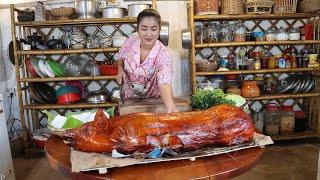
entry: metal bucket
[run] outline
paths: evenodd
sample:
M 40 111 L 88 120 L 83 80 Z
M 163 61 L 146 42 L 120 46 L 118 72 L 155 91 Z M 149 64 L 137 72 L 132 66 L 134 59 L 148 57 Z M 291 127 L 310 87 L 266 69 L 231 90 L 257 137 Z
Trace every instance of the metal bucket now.
M 149 4 L 131 4 L 129 5 L 128 6 L 128 16 L 133 17 L 137 17 L 139 13 L 145 9 L 150 9 L 151 7 L 151 5 Z
M 184 29 L 181 31 L 182 47 L 185 49 L 189 49 L 191 46 L 191 33 L 189 29 Z
M 161 27 L 159 39 L 163 44 L 167 46 L 169 42 L 169 22 L 161 22 Z
M 117 7 L 107 7 L 103 9 L 103 18 L 123 18 L 125 15 L 126 8 L 125 10 L 125 8 Z
M 92 0 L 79 0 L 74 2 L 75 8 L 77 14 L 79 19 L 89 19 L 93 18 L 97 11 L 97 5 L 96 1 Z

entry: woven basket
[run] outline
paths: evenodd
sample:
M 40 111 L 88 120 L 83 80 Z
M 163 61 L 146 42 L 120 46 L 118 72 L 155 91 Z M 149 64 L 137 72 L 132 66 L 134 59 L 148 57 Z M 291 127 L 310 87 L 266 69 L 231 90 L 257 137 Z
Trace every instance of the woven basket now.
M 283 13 L 296 13 L 297 5 L 297 0 L 275 0 L 274 13 L 278 14 Z
M 202 15 L 215 14 L 219 14 L 219 0 L 195 0 L 194 2 L 194 6 L 195 14 L 198 15 Z
M 301 0 L 300 2 L 299 11 L 302 12 L 315 12 L 320 10 L 320 1 L 318 0 Z
M 244 12 L 244 4 L 243 0 L 222 0 L 221 3 L 221 14 L 244 14 L 245 10 Z
M 217 69 L 218 65 L 212 61 L 209 61 L 205 59 L 201 60 L 197 60 L 196 63 L 196 71 L 199 72 L 208 72 L 215 71 Z
M 245 5 L 246 13 L 249 14 L 270 14 L 273 6 L 274 2 L 270 0 L 251 0 L 246 2 L 245 1 Z

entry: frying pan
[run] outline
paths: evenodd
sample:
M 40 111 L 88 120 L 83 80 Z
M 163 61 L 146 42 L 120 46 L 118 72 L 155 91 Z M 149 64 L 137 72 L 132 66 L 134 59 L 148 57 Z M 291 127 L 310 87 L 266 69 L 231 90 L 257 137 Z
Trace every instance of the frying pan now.
M 13 41 L 11 41 L 9 45 L 9 56 L 10 62 L 14 65 L 15 65 L 14 54 Z M 16 38 L 15 40 L 17 44 L 17 50 L 20 51 L 21 49 L 21 45 L 20 40 L 19 42 Z M 22 60 L 21 55 L 18 60 L 19 66 L 22 64 Z
M 33 86 L 35 90 L 36 94 L 37 94 L 44 100 L 48 103 L 53 103 L 51 104 L 55 103 L 56 99 L 56 91 L 51 87 L 45 83 L 33 83 Z

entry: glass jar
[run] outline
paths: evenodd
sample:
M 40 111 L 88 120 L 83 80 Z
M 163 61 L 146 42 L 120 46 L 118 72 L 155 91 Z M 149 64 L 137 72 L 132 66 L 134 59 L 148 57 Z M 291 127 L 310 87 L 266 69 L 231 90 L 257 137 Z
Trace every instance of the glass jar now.
M 257 41 L 261 42 L 266 40 L 266 37 L 264 32 L 262 31 L 256 31 L 258 32 L 253 32 L 253 36 L 255 37 L 255 41 Z
M 240 22 L 235 25 L 234 34 L 234 41 L 237 42 L 245 42 L 246 40 L 246 28 L 242 22 Z
M 208 31 L 207 29 L 208 33 L 208 43 L 214 43 L 218 42 L 218 34 L 217 30 L 216 25 L 215 23 L 212 23 L 208 25 Z
M 249 70 L 253 70 L 254 68 L 254 59 L 247 59 L 246 61 L 248 71 Z
M 282 27 L 279 29 L 278 29 L 276 37 L 277 42 L 278 41 L 285 41 L 289 39 L 289 35 L 288 35 L 286 30 Z
M 281 106 L 280 123 L 280 133 L 283 134 L 293 133 L 295 128 L 295 114 L 292 106 L 283 106 L 282 108 Z
M 225 23 L 224 21 L 222 25 L 221 23 L 221 26 L 218 37 L 219 37 L 219 41 L 222 42 L 231 42 L 233 38 L 232 36 L 232 32 L 230 27 L 229 24 Z
M 254 110 L 252 114 L 252 118 L 255 128 L 259 130 L 259 133 L 263 133 L 264 121 L 263 117 L 263 113 L 256 110 Z
M 274 28 L 269 28 L 266 32 L 266 41 L 275 41 L 276 39 L 276 32 Z
M 264 123 L 265 121 L 264 128 L 264 133 L 267 135 L 275 135 L 279 134 L 279 121 L 280 123 L 279 114 L 279 110 L 277 106 L 278 105 L 274 103 L 270 103 L 266 105 L 264 112 Z
M 268 61 L 268 67 L 269 69 L 273 69 L 276 68 L 276 63 L 277 65 L 276 61 L 276 57 L 270 57 Z
M 300 40 L 300 30 L 295 28 L 292 28 L 289 32 L 289 40 Z
M 255 82 L 256 80 L 259 87 L 259 89 L 262 91 L 264 91 L 264 79 L 262 75 L 258 75 L 254 78 Z
M 86 45 L 86 36 L 82 33 L 80 31 L 76 31 L 72 33 L 71 36 L 71 41 L 70 39 L 72 49 L 81 49 L 85 47 Z
M 257 81 L 253 81 L 247 80 L 243 82 L 241 90 L 241 95 L 244 97 L 250 98 L 251 97 L 259 97 L 260 95 L 260 91 L 259 87 L 257 83 Z
M 253 65 L 255 70 L 257 70 L 261 69 L 261 62 L 259 58 L 257 58 L 259 57 L 255 58 L 254 63 Z
M 266 93 L 273 93 L 275 92 L 276 84 L 277 86 L 277 81 L 272 77 L 267 77 L 265 78 L 264 89 Z
M 207 30 L 204 26 L 196 26 L 196 38 L 195 36 L 196 43 L 206 43 L 207 37 L 208 37 Z

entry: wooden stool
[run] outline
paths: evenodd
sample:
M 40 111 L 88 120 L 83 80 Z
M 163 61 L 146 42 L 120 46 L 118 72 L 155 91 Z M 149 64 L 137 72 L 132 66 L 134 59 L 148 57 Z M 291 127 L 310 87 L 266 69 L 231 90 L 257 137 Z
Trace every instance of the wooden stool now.
M 129 113 L 146 112 L 163 113 L 167 113 L 167 109 L 164 104 L 161 98 L 150 98 L 146 99 L 129 99 L 124 102 L 124 105 L 120 106 L 119 107 L 119 111 L 120 115 L 131 114 Z M 175 98 L 174 100 L 176 108 L 181 112 L 188 111 L 192 110 L 189 104 L 189 99 Z

